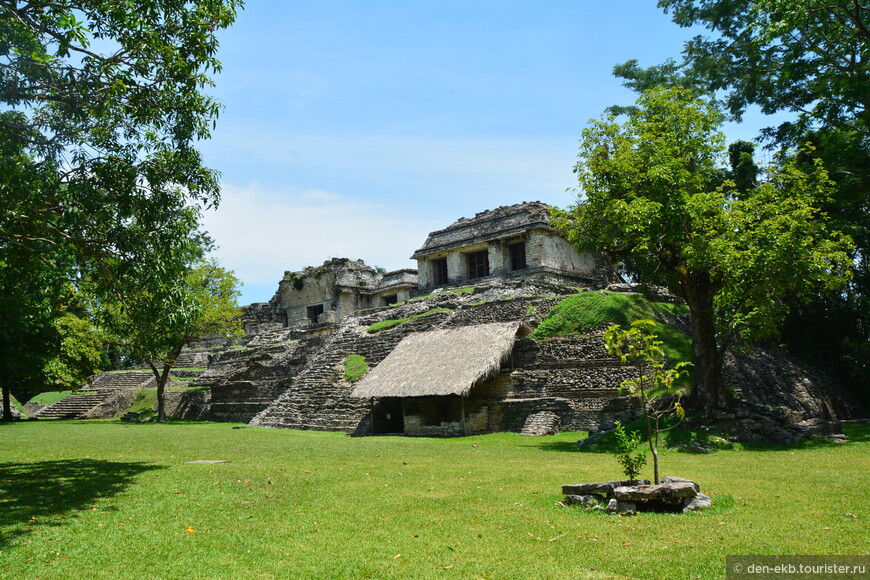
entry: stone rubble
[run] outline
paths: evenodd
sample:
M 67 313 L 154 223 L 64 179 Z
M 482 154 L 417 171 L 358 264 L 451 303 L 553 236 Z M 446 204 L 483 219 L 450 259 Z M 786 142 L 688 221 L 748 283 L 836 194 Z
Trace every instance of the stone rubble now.
M 700 487 L 695 481 L 673 476 L 665 476 L 658 485 L 651 485 L 649 480 L 625 481 L 610 481 L 581 484 L 562 485 L 562 493 L 566 495 L 564 503 L 568 505 L 578 505 L 595 510 L 603 509 L 608 513 L 661 512 L 685 512 L 697 511 L 712 506 L 712 499 L 700 492 Z

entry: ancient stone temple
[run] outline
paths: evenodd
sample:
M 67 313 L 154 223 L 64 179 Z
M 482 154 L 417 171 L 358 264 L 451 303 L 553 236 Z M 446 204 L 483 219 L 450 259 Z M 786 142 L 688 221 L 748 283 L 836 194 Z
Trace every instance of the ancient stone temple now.
M 410 268 L 391 272 L 378 271 L 361 260 L 350 260 L 346 258 L 333 258 L 316 267 L 309 267 L 299 271 L 287 271 L 279 282 L 278 290 L 269 303 L 260 303 L 245 307 L 243 317 L 246 334 L 256 334 L 263 329 L 287 328 L 338 322 L 343 318 L 360 310 L 388 305 L 407 300 L 417 288 L 417 271 Z
M 603 292 L 634 292 L 633 285 L 612 283 L 615 274 L 599 255 L 579 254 L 550 227 L 548 205 L 533 201 L 486 211 L 429 234 L 423 246 L 414 253 L 420 272 L 411 269 L 386 272 L 357 260 L 333 258 L 316 267 L 285 272 L 271 301 L 242 307 L 246 336 L 230 345 L 224 337 L 188 346 L 173 373 L 180 383 L 193 388 L 176 391 L 169 415 L 195 419 L 240 422 L 256 427 L 341 431 L 356 434 L 402 434 L 412 436 L 455 436 L 507 431 L 536 435 L 566 430 L 593 430 L 636 415 L 637 401 L 620 393 L 619 384 L 633 372 L 604 350 L 601 327 L 578 334 L 545 338 L 530 334 L 563 299 L 594 288 Z M 781 409 L 790 426 L 771 430 L 758 413 L 725 416 L 735 430 L 751 425 L 752 435 L 784 442 L 829 428 L 839 411 L 826 383 L 797 370 L 776 400 L 763 402 Z M 119 408 L 129 393 L 118 374 L 106 373 L 113 385 L 104 385 L 101 374 L 92 381 L 93 399 L 76 398 L 95 407 L 46 409 L 66 416 L 89 416 L 103 408 Z M 773 382 L 752 365 L 745 380 L 730 379 L 743 396 L 760 389 L 769 397 Z M 661 320 L 681 333 L 689 325 L 684 316 L 668 315 Z M 799 398 L 811 391 L 819 405 L 804 406 Z M 348 373 L 353 360 L 369 370 L 361 374 Z M 649 295 L 649 300 L 672 301 L 669 294 Z M 124 379 L 142 382 L 135 371 Z M 786 364 L 772 365 L 778 377 Z
M 430 233 L 423 246 L 414 253 L 412 259 L 417 259 L 420 289 L 426 290 L 473 281 L 482 281 L 493 278 L 534 280 L 541 279 L 584 286 L 616 281 L 615 275 L 602 256 L 590 253 L 578 253 L 565 239 L 554 232 L 550 224 L 550 206 L 539 202 L 525 202 L 478 213 L 472 218 L 461 218 L 446 228 Z
M 418 261 L 418 268 L 384 272 L 358 260 L 334 258 L 319 266 L 285 272 L 272 299 L 267 303 L 256 303 L 242 308 L 245 332 L 252 335 L 266 331 L 334 323 L 361 310 L 391 305 L 445 287 L 484 283 L 495 280 L 536 281 L 583 287 L 600 286 L 619 280 L 602 255 L 577 252 L 567 241 L 556 233 L 550 224 L 550 206 L 536 201 L 501 207 L 481 212 L 470 218 L 461 218 L 447 227 L 430 233 L 422 246 L 411 256 Z
M 602 256 L 578 253 L 550 227 L 550 207 L 537 201 L 484 211 L 431 233 L 414 255 L 420 270 L 379 271 L 358 260 L 336 259 L 299 271 L 285 272 L 271 301 L 244 307 L 245 348 L 225 353 L 195 383 L 211 387 L 211 419 L 250 422 L 251 426 L 415 435 L 457 435 L 507 430 L 534 433 L 593 427 L 630 409 L 628 400 L 618 395 L 610 379 L 624 371 L 614 368 L 602 374 L 601 367 L 618 367 L 614 360 L 602 364 L 600 349 L 589 349 L 588 341 L 563 340 L 544 347 L 524 337 L 549 308 L 579 287 L 604 287 L 615 278 Z M 350 355 L 364 358 L 372 370 L 355 386 L 344 376 L 343 361 Z M 554 363 L 554 352 L 565 360 Z

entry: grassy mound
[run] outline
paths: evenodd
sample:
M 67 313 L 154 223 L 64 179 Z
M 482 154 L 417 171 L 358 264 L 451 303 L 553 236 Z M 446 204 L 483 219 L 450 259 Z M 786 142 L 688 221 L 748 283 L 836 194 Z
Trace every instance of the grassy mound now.
M 551 309 L 535 331 L 531 334 L 531 338 L 538 340 L 554 337 L 585 333 L 601 327 L 617 324 L 627 328 L 635 320 L 650 319 L 656 323 L 652 331 L 663 341 L 663 348 L 669 361 L 690 361 L 692 357 L 691 340 L 687 334 L 664 323 L 660 314 L 673 315 L 688 315 L 688 306 L 654 302 L 636 294 L 615 293 L 604 291 L 591 291 L 578 293 L 567 298 Z
M 66 397 L 72 394 L 72 391 L 49 391 L 47 392 L 40 393 L 33 397 L 32 397 L 30 401 L 43 405 L 48 405 L 61 400 Z

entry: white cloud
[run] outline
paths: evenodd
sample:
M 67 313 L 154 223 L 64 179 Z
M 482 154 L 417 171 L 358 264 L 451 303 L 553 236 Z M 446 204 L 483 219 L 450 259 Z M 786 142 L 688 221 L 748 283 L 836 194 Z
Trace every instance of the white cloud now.
M 243 302 L 268 300 L 285 270 L 298 270 L 310 265 L 316 265 L 331 257 L 343 257 L 365 260 L 368 264 L 393 269 L 417 267 L 408 257 L 424 243 L 427 232 L 442 226 L 392 215 L 388 208 L 374 203 L 360 203 L 335 194 L 321 191 L 275 190 L 254 183 L 246 187 L 223 184 L 222 201 L 218 210 L 207 212 L 204 217 L 204 225 L 220 247 L 215 253 L 223 266 L 234 271 L 248 289 L 272 286 L 267 297 L 260 288 L 257 296 L 244 295 Z

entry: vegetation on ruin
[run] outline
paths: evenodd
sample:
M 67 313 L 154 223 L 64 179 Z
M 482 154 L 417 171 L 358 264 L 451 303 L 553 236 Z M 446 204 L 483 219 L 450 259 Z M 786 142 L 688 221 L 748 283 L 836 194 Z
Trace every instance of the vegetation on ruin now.
M 653 302 L 638 294 L 617 293 L 605 291 L 588 291 L 576 294 L 564 299 L 550 310 L 530 337 L 539 340 L 552 337 L 586 333 L 613 324 L 629 326 L 637 320 L 651 319 L 655 322 L 651 329 L 663 342 L 662 347 L 667 358 L 671 360 L 691 360 L 691 341 L 687 334 L 665 323 L 662 316 L 688 316 L 688 308 L 684 305 L 660 302 Z
M 372 333 L 389 329 L 423 317 L 438 313 L 451 311 L 451 308 L 435 308 L 423 313 L 399 319 L 390 319 L 381 321 L 373 324 L 368 327 L 367 332 Z
M 840 290 L 851 278 L 851 238 L 831 225 L 825 208 L 835 187 L 812 145 L 780 157 L 762 172 L 750 171 L 752 179 L 746 178 L 742 156 L 731 156 L 732 167 L 726 168 L 725 136 L 721 132 L 722 115 L 710 99 L 699 98 L 684 88 L 656 87 L 643 92 L 623 123 L 612 114 L 594 121 L 584 130 L 576 167 L 581 195 L 568 211 L 554 213 L 556 228 L 581 250 L 606 252 L 613 261 L 623 264 L 636 279 L 660 282 L 686 301 L 691 313 L 692 359 L 695 384 L 687 404 L 703 418 L 734 403 L 725 388 L 722 372 L 725 351 L 741 341 L 774 340 L 789 311 L 788 298 L 797 293 L 829 294 Z
M 472 293 L 477 289 L 474 287 L 464 287 L 462 288 L 457 288 L 446 290 L 445 291 L 416 297 L 409 299 L 408 302 L 423 300 L 434 297 L 443 295 L 447 293 L 453 294 L 458 296 L 465 294 Z
M 231 429 L 232 425 L 207 423 L 127 424 L 116 421 L 38 421 L 1 425 L 4 453 L 0 468 L 0 576 L 27 578 L 155 578 L 176 570 L 186 578 L 427 578 L 450 574 L 464 578 L 722 578 L 726 554 L 850 554 L 870 551 L 870 529 L 865 506 L 870 484 L 865 475 L 870 442 L 870 425 L 847 425 L 850 443 L 810 443 L 790 448 L 742 447 L 702 455 L 665 450 L 667 473 L 697 480 L 714 502 L 712 509 L 696 514 L 643 514 L 621 517 L 558 506 L 562 484 L 618 479 L 621 471 L 609 453 L 577 450 L 578 432 L 546 437 L 524 437 L 510 433 L 451 439 L 392 437 L 352 438 L 340 433 L 262 429 Z M 222 464 L 188 464 L 196 460 L 228 460 Z
M 350 354 L 343 360 L 344 372 L 344 376 L 349 382 L 353 383 L 359 380 L 368 372 L 369 368 L 365 357 L 357 354 Z
M 33 402 L 44 405 L 52 404 L 74 393 L 69 389 L 67 391 L 49 391 L 40 393 L 31 398 L 28 402 Z

